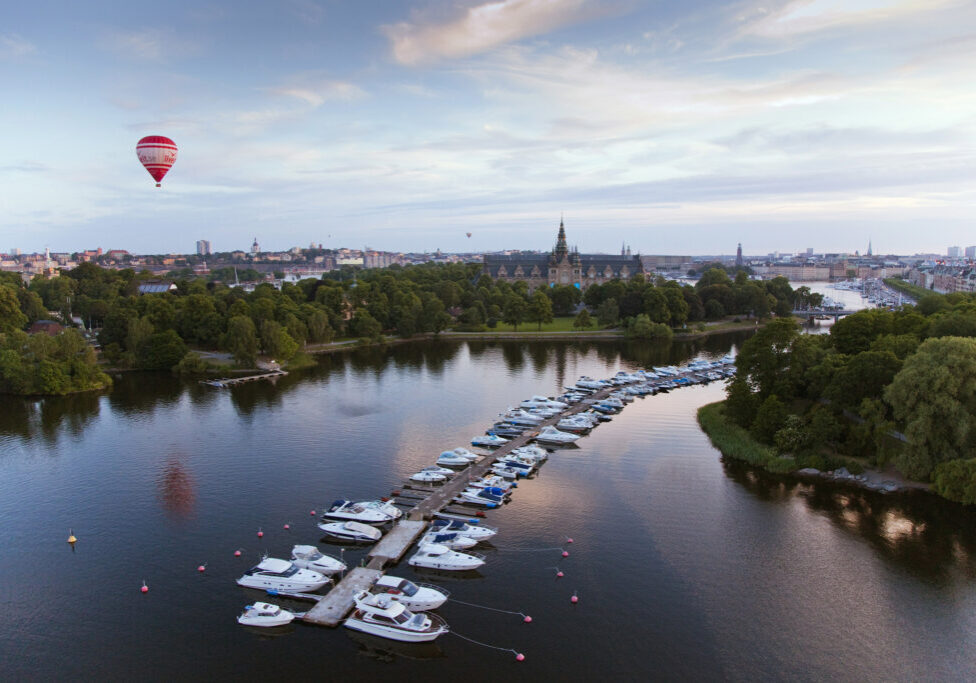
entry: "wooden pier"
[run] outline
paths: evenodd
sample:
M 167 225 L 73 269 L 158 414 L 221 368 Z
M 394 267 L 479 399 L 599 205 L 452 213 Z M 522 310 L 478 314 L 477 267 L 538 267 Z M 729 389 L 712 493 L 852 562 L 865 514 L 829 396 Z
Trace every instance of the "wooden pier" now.
M 248 382 L 263 380 L 269 380 L 273 382 L 279 378 L 287 375 L 289 372 L 282 370 L 276 370 L 276 371 L 254 375 L 250 375 L 233 378 L 221 378 L 213 380 L 200 380 L 201 383 L 217 387 L 225 387 Z
M 387 563 L 399 561 L 407 550 L 426 529 L 428 525 L 423 521 L 417 521 L 403 520 L 396 524 L 375 546 L 368 556 L 370 560 L 367 565 L 371 569 L 382 570 Z
M 353 569 L 314 606 L 303 618 L 307 622 L 334 627 L 339 625 L 354 606 L 353 596 L 361 590 L 368 590 L 378 580 L 387 564 L 399 561 L 422 533 L 426 530 L 429 520 L 438 515 L 473 481 L 485 475 L 497 458 L 529 443 L 539 433 L 534 429 L 514 438 L 459 472 L 449 481 L 436 489 L 405 484 L 410 490 L 427 495 L 415 506 L 381 539 L 370 553 L 367 566 Z M 569 407 L 563 413 L 540 422 L 539 427 L 554 424 L 565 417 L 584 411 L 594 402 L 605 397 L 618 388 L 612 387 L 594 393 L 589 398 Z
M 338 626 L 354 606 L 353 596 L 363 590 L 369 590 L 382 574 L 379 570 L 362 567 L 353 569 L 303 616 L 303 620 L 315 624 L 333 627 Z

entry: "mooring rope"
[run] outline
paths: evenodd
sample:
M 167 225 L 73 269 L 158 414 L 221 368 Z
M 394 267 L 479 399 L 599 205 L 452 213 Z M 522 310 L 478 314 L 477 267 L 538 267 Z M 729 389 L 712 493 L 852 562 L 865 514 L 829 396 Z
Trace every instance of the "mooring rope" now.
M 453 630 L 448 633 L 450 633 L 469 642 L 485 647 L 501 651 L 514 653 L 514 654 L 518 655 L 518 653 L 515 649 L 496 646 L 475 640 L 462 635 Z
M 452 602 L 483 609 L 510 614 L 516 614 L 525 617 L 526 615 L 519 611 L 513 611 L 490 607 L 473 603 L 470 603 L 451 598 L 448 600 Z

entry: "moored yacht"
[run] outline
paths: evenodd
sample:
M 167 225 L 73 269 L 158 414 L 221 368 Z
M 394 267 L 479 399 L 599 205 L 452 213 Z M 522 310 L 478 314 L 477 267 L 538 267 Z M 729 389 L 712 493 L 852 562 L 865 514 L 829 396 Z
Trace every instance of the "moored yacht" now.
M 292 551 L 292 561 L 296 566 L 321 573 L 326 576 L 344 571 L 348 568 L 343 562 L 332 556 L 320 552 L 317 547 L 310 545 L 294 545 Z
M 274 604 L 262 602 L 257 602 L 245 606 L 244 611 L 237 619 L 238 623 L 247 626 L 252 626 L 270 628 L 287 625 L 293 621 L 296 615 Z
M 476 436 L 472 438 L 471 443 L 473 446 L 477 446 L 491 448 L 496 448 L 508 443 L 508 439 L 503 438 L 496 435 L 485 435 L 481 436 Z
M 382 575 L 372 587 L 372 592 L 376 594 L 384 593 L 390 595 L 392 599 L 402 604 L 411 611 L 424 611 L 436 609 L 446 602 L 450 594 L 446 589 L 428 584 L 417 584 L 404 578 L 388 575 Z
M 480 524 L 474 524 L 460 520 L 435 519 L 431 523 L 431 530 L 457 532 L 479 541 L 484 541 L 489 539 L 497 534 L 497 529 L 493 527 L 484 526 Z
M 551 426 L 545 426 L 535 438 L 538 442 L 557 444 L 566 444 L 573 443 L 579 439 L 579 435 L 561 431 Z
M 392 596 L 384 593 L 376 594 L 362 591 L 353 597 L 356 609 L 352 615 L 345 620 L 345 625 L 349 628 L 382 637 L 405 642 L 428 642 L 449 631 L 445 621 L 437 615 L 429 614 L 414 614 Z
M 299 592 L 309 592 L 318 590 L 331 581 L 321 573 L 301 568 L 287 560 L 272 558 L 264 558 L 260 563 L 250 569 L 236 581 L 240 586 L 262 590 L 279 590 Z
M 323 519 L 345 520 L 354 521 L 366 524 L 383 524 L 395 520 L 401 516 L 402 512 L 391 504 L 380 501 L 356 502 L 345 500 L 337 500 L 323 515 Z
M 485 564 L 484 557 L 476 553 L 459 553 L 439 544 L 424 544 L 419 547 L 417 552 L 407 561 L 411 566 L 452 571 L 463 571 L 477 569 Z
M 324 532 L 326 536 L 336 541 L 356 543 L 374 543 L 382 537 L 382 532 L 374 527 L 354 521 L 347 521 L 344 522 L 318 523 L 318 528 Z

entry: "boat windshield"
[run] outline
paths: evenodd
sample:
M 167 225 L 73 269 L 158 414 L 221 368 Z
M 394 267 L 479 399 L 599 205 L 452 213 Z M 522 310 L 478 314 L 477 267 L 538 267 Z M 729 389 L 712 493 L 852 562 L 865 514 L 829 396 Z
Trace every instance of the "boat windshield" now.
M 404 580 L 400 585 L 399 588 L 403 593 L 405 595 L 409 597 L 413 596 L 417 593 L 418 587 L 414 584 L 408 580 Z
M 281 572 L 263 572 L 267 575 L 279 576 L 286 577 L 291 577 L 300 570 L 296 565 L 292 565 L 285 570 Z
M 398 614 L 392 618 L 398 624 L 404 624 L 411 620 L 411 616 L 407 616 L 411 613 L 404 611 Z
M 323 558 L 323 554 L 317 551 L 313 551 L 306 556 L 306 559 L 313 562 Z

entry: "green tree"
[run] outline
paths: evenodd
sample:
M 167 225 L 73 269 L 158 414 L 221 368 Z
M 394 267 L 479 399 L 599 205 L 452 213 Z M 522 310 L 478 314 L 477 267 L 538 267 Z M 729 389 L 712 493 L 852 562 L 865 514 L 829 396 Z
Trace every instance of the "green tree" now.
M 727 418 L 742 427 L 749 428 L 755 419 L 759 404 L 758 398 L 753 392 L 744 378 L 736 375 L 729 384 L 726 391 L 725 412 Z
M 756 416 L 751 426 L 750 431 L 757 440 L 769 444 L 773 443 L 776 434 L 784 425 L 788 414 L 785 404 L 774 394 L 767 397 L 762 403 L 757 411 Z
M 791 318 L 773 320 L 744 343 L 736 359 L 737 374 L 748 382 L 762 400 L 774 393 L 784 394 L 791 399 L 787 372 L 790 365 L 790 347 L 799 334 L 795 321 Z
M 291 337 L 282 325 L 272 320 L 266 320 L 262 323 L 261 332 L 261 343 L 263 348 L 267 354 L 275 359 L 288 360 L 296 353 L 300 344 Z
M 582 330 L 586 329 L 592 326 L 593 324 L 589 311 L 585 308 L 583 308 L 574 319 L 573 326 L 575 329 Z
M 615 298 L 607 298 L 599 306 L 596 311 L 598 323 L 603 327 L 614 327 L 619 321 L 619 310 Z
M 552 310 L 554 315 L 563 316 L 569 315 L 582 298 L 580 290 L 573 286 L 563 286 L 557 285 L 548 290 L 548 294 L 552 302 Z
M 258 352 L 258 342 L 256 329 L 253 321 L 248 317 L 241 315 L 230 318 L 227 328 L 222 340 L 222 347 L 232 355 L 238 366 L 250 368 L 255 366 Z
M 976 459 L 957 459 L 942 463 L 936 466 L 932 479 L 934 490 L 940 495 L 950 500 L 969 505 L 976 504 Z
M 549 298 L 543 290 L 539 289 L 533 295 L 528 307 L 528 320 L 538 323 L 538 330 L 541 331 L 541 327 L 543 323 L 549 323 L 553 321 L 553 315 L 552 304 Z
M 140 345 L 136 352 L 136 356 L 138 367 L 148 370 L 168 370 L 176 367 L 187 352 L 186 346 L 178 334 L 173 330 L 167 330 L 161 333 L 154 333 L 144 342 Z
M 522 296 L 513 293 L 506 299 L 502 317 L 503 322 L 512 325 L 517 332 L 518 325 L 524 322 L 527 312 L 527 305 L 525 300 Z
M 824 392 L 825 397 L 845 407 L 856 408 L 866 399 L 880 399 L 883 391 L 891 382 L 902 366 L 902 362 L 893 354 L 887 351 L 864 351 L 850 358 L 846 364 L 835 373 L 833 379 Z
M 907 476 L 926 479 L 939 463 L 971 456 L 976 450 L 976 338 L 943 337 L 924 341 L 916 353 L 905 361 L 904 365 L 884 393 L 884 398 L 893 410 L 895 418 L 904 423 L 907 443 L 896 463 Z
M 22 329 L 28 323 L 28 318 L 21 310 L 19 301 L 16 292 L 12 289 L 4 285 L 0 285 L 0 333 L 9 332 Z

